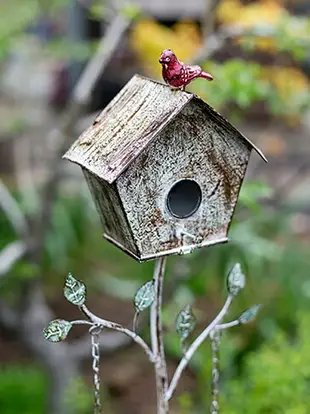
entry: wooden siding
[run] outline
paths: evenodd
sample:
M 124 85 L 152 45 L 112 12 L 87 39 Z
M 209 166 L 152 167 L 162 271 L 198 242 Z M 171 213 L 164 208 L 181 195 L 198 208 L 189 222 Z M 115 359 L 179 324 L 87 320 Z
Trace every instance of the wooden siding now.
M 244 177 L 252 146 L 245 140 L 236 139 L 229 127 L 206 114 L 200 106 L 199 102 L 193 100 L 169 125 L 151 145 L 143 152 L 117 180 L 117 186 L 129 222 L 141 256 L 146 258 L 160 254 L 185 250 L 191 246 L 197 247 L 218 242 L 225 240 L 237 200 L 241 184 Z M 199 184 L 202 190 L 202 202 L 199 209 L 190 217 L 185 219 L 178 219 L 170 215 L 166 207 L 166 198 L 169 191 L 176 181 L 184 178 L 193 179 Z M 179 234 L 182 230 L 194 236 L 194 240 L 188 236 Z
M 94 122 L 80 137 L 63 157 L 80 165 L 106 181 L 112 183 L 167 124 L 183 107 L 186 103 L 192 99 L 193 95 L 179 91 L 173 91 L 168 87 L 158 82 L 150 81 L 139 76 L 134 76 L 122 90 L 101 113 Z
M 103 226 L 104 234 L 117 242 L 125 248 L 131 251 L 134 256 L 138 254 L 137 246 L 134 242 L 129 224 L 116 188 L 115 184 L 111 185 L 99 179 L 83 168 L 83 172 L 85 177 L 101 220 Z

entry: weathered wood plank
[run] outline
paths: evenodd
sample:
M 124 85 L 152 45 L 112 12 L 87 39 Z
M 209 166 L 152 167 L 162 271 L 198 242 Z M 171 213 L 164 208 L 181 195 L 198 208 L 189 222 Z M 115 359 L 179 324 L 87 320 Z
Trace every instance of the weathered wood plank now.
M 108 182 L 112 183 L 166 125 L 183 107 L 186 103 L 192 99 L 193 95 L 172 90 L 168 87 L 158 82 L 154 82 L 138 76 L 134 76 L 117 96 L 111 102 L 94 121 L 93 125 L 88 128 L 72 146 L 63 157 L 82 166 Z
M 137 256 L 138 252 L 137 247 L 133 239 L 132 233 L 120 199 L 115 184 L 110 185 L 87 171 L 83 168 L 83 172 L 91 193 L 103 226 L 105 235 L 109 237 L 125 247 Z
M 217 120 L 209 117 L 200 106 L 199 102 L 194 100 L 184 108 L 156 139 L 128 168 L 117 180 L 117 187 L 137 245 L 142 258 L 159 255 L 164 252 L 168 254 L 184 250 L 191 246 L 197 247 L 222 242 L 226 239 L 228 230 L 236 203 L 251 151 L 251 146 L 242 139 L 234 139 L 229 128 L 225 123 L 219 124 Z M 202 201 L 200 207 L 192 216 L 185 219 L 179 219 L 171 215 L 167 208 L 166 202 L 169 189 L 180 179 L 193 179 L 198 183 L 202 191 Z M 179 234 L 180 229 L 192 235 L 194 239 L 188 236 Z

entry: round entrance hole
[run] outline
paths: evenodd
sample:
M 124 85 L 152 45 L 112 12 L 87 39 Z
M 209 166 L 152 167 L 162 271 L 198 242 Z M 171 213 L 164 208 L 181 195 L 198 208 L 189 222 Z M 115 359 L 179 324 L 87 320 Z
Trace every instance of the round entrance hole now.
M 185 218 L 189 217 L 195 213 L 198 209 L 201 203 L 202 195 L 201 190 L 199 186 L 195 181 L 188 179 L 183 179 L 174 184 L 170 190 L 167 197 L 167 206 L 169 211 L 174 217 L 179 218 Z

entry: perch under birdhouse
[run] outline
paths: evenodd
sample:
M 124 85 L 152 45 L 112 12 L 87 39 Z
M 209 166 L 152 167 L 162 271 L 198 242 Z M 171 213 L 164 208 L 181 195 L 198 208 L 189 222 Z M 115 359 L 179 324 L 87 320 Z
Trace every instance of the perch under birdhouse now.
M 252 148 L 265 160 L 262 153 L 245 137 L 216 111 L 198 97 L 190 93 L 172 90 L 166 85 L 135 75 L 64 155 L 65 158 L 81 166 L 103 224 L 105 238 L 141 262 L 171 254 L 183 254 L 197 248 L 227 241 L 227 234 Z

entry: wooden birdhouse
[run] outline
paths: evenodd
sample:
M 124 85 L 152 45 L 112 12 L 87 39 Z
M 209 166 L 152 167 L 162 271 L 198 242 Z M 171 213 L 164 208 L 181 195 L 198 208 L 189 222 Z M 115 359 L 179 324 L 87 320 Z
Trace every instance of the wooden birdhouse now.
M 261 152 L 245 137 L 217 112 L 198 97 L 190 93 L 172 90 L 166 85 L 135 75 L 64 155 L 65 158 L 81 166 L 103 224 L 105 238 L 141 262 L 166 255 L 187 253 L 197 248 L 227 241 L 227 235 L 252 148 L 265 160 Z

